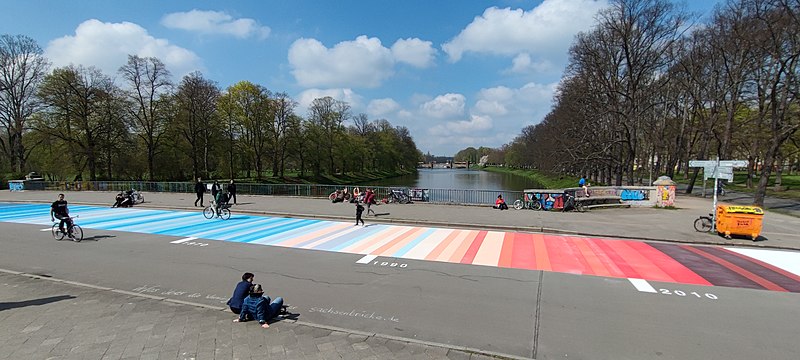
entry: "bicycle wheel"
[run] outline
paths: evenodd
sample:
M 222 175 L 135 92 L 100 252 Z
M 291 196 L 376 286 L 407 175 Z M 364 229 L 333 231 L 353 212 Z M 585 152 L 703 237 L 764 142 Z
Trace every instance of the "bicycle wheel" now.
M 222 208 L 221 210 L 220 208 L 220 217 L 224 220 L 226 220 L 230 218 L 231 214 L 230 210 L 226 208 Z
M 585 205 L 581 202 L 577 202 L 575 205 L 575 207 L 576 211 L 581 212 L 581 213 L 586 211 L 587 209 Z
M 536 210 L 542 210 L 542 205 L 540 201 L 536 200 L 535 200 L 531 202 L 531 209 Z
M 57 222 L 56 224 L 54 224 L 51 230 L 54 238 L 59 241 L 63 239 L 65 235 L 59 228 L 59 226 Z
M 203 212 L 203 216 L 207 219 L 211 219 L 215 216 L 215 212 L 213 208 L 214 207 L 208 206 L 204 208 Z
M 328 198 L 329 198 L 329 200 L 333 202 L 336 198 L 336 193 L 334 192 L 335 193 L 331 193 Z
M 84 237 L 83 231 L 81 227 L 77 225 L 73 225 L 72 230 L 72 240 L 76 242 L 79 242 L 83 240 L 83 235 Z
M 710 218 L 706 217 L 701 217 L 697 219 L 696 219 L 694 223 L 694 228 L 699 232 L 710 232 L 712 228 L 712 223 Z
M 513 203 L 513 207 L 517 210 L 519 210 L 523 209 L 524 206 L 522 201 L 521 200 L 517 200 Z
M 137 193 L 135 201 L 139 204 L 144 203 L 144 196 L 142 194 L 138 193 Z
M 406 204 L 410 203 L 410 198 L 406 195 L 404 194 L 400 196 L 399 203 L 402 204 Z

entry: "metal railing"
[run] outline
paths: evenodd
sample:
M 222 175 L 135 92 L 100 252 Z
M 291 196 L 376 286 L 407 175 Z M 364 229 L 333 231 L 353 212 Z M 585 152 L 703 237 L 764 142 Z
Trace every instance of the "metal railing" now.
M 390 198 L 391 189 L 400 189 L 415 200 L 441 204 L 480 205 L 493 205 L 498 195 L 502 195 L 509 205 L 522 197 L 523 191 L 456 189 L 424 189 L 424 191 L 414 191 L 410 188 L 396 187 L 358 186 L 361 192 L 369 188 L 375 192 L 377 201 Z M 24 190 L 104 191 L 122 191 L 132 189 L 148 192 L 194 193 L 194 183 L 188 182 L 111 181 L 84 181 L 76 182 L 54 181 L 25 181 Z M 288 196 L 327 198 L 332 193 L 347 187 L 351 193 L 355 186 L 312 184 L 274 184 L 236 183 L 237 194 Z M 228 184 L 223 182 L 221 186 L 224 190 Z

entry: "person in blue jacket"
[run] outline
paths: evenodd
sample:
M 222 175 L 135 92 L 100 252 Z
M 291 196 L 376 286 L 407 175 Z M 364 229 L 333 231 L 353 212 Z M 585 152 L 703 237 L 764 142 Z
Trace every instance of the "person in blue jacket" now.
M 242 280 L 236 286 L 233 293 L 232 297 L 228 300 L 227 304 L 232 312 L 236 314 L 240 314 L 244 300 L 249 294 L 252 283 L 254 279 L 254 274 L 246 272 L 242 276 Z
M 259 284 L 254 284 L 251 289 L 250 294 L 244 301 L 239 318 L 232 320 L 235 322 L 243 322 L 251 320 L 256 320 L 260 323 L 262 328 L 269 328 L 267 321 L 280 314 L 283 303 L 283 299 L 278 297 L 271 301 L 270 297 L 264 295 L 263 287 Z

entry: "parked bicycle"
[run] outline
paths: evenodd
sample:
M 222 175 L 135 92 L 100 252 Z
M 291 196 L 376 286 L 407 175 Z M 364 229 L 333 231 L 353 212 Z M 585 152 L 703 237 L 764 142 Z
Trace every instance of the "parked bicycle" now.
M 701 216 L 694 221 L 694 227 L 696 231 L 701 232 L 710 232 L 713 227 L 713 214 L 710 212 L 708 216 Z
M 564 204 L 561 212 L 573 211 L 582 212 L 586 212 L 587 208 L 582 201 L 577 200 L 573 194 L 567 193 L 565 191 L 564 195 Z
M 398 189 L 391 189 L 390 192 L 389 196 L 387 199 L 387 203 L 394 203 L 407 204 L 411 202 L 411 200 L 409 196 L 402 190 Z
M 531 194 L 524 194 L 522 198 L 517 200 L 513 203 L 513 207 L 518 210 L 525 209 L 537 210 L 542 210 L 542 205 L 540 201 L 536 197 Z
M 84 236 L 82 228 L 78 225 L 74 223 L 74 219 L 78 217 L 77 216 L 69 217 L 69 221 L 65 225 L 67 230 L 62 231 L 59 226 L 61 220 L 56 220 L 53 225 L 51 231 L 54 238 L 59 241 L 67 237 L 76 242 L 82 241 Z

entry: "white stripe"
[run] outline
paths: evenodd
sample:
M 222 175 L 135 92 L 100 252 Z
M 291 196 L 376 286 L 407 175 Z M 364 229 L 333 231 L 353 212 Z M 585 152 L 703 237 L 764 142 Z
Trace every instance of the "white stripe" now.
M 367 255 L 365 256 L 356 262 L 356 263 L 361 264 L 366 264 L 377 258 L 377 255 Z
M 42 229 L 40 230 L 41 232 L 50 231 L 52 230 L 52 226 L 51 228 Z
M 658 292 L 645 280 L 644 279 L 628 278 L 628 279 L 637 290 L 641 292 L 656 293 Z
M 188 237 L 183 239 L 182 239 L 170 242 L 170 243 L 174 244 L 178 244 L 190 241 L 196 239 L 196 237 Z
M 779 250 L 751 249 L 749 248 L 726 248 L 726 249 L 764 262 L 800 276 L 800 252 L 785 251 Z

